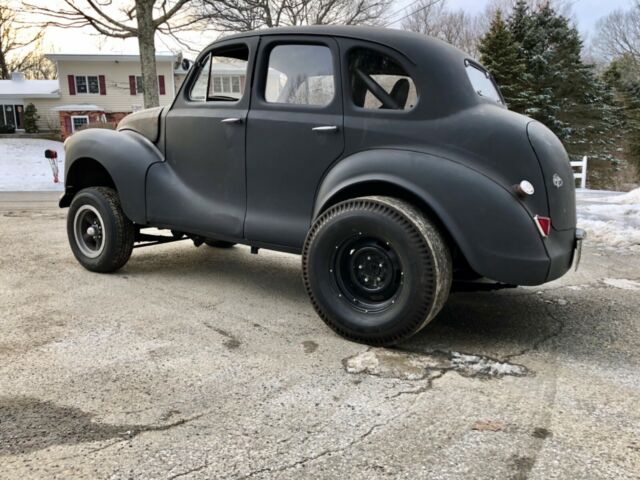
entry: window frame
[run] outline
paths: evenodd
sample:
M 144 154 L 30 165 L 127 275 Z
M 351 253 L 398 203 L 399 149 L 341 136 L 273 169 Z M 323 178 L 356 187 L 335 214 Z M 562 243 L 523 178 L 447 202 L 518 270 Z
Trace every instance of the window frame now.
M 88 121 L 82 125 L 87 125 L 90 123 L 90 119 L 89 115 L 72 115 L 70 116 L 71 124 L 71 128 L 72 132 L 70 133 L 75 133 L 76 131 L 76 127 L 74 121 L 76 119 L 85 119 Z
M 384 45 L 357 39 L 343 39 L 340 46 L 341 48 L 343 79 L 343 89 L 345 93 L 345 115 L 349 112 L 360 115 L 370 115 L 378 117 L 410 116 L 416 116 L 419 111 L 422 107 L 422 100 L 424 96 L 422 92 L 423 87 L 420 81 L 422 77 L 416 67 L 416 64 L 403 53 L 395 49 Z M 413 83 L 416 91 L 416 100 L 412 108 L 408 109 L 374 109 L 357 106 L 354 102 L 349 69 L 350 65 L 349 57 L 352 51 L 358 49 L 367 49 L 375 52 L 381 55 L 388 56 L 403 68 Z
M 177 95 L 175 96 L 170 110 L 182 108 L 215 108 L 238 109 L 248 108 L 251 96 L 252 82 L 259 40 L 259 36 L 250 36 L 236 39 L 223 40 L 214 44 L 200 54 L 184 80 Z M 207 90 L 204 101 L 192 100 L 191 93 L 205 64 L 206 64 L 211 55 L 216 55 L 216 52 L 223 53 L 236 47 L 243 47 L 248 49 L 248 56 L 245 83 L 245 88 L 242 97 L 236 101 L 223 101 L 209 100 L 209 89 L 211 70 L 211 62 L 209 62 L 207 77 Z
M 268 51 L 264 53 L 266 64 L 266 75 L 264 79 L 264 83 L 260 93 L 265 102 L 272 105 L 299 105 L 310 108 L 315 107 L 322 108 L 334 102 L 338 85 L 336 71 L 334 63 L 333 53 L 330 47 L 320 44 L 283 43 L 272 45 Z M 286 47 L 289 46 L 301 46 L 326 48 L 329 53 L 332 65 L 332 69 L 331 76 L 333 80 L 333 94 L 331 99 L 329 102 L 321 104 L 301 103 L 271 101 L 266 99 L 267 89 L 269 82 L 269 75 L 271 55 L 278 47 Z M 304 82 L 298 85 L 298 89 L 305 84 L 309 85 L 309 80 L 315 77 L 307 76 Z
M 295 112 L 304 111 L 321 113 L 342 112 L 343 93 L 340 52 L 337 40 L 331 36 L 321 35 L 269 35 L 262 37 L 256 67 L 256 73 L 251 100 L 252 109 L 288 111 Z M 332 60 L 334 84 L 334 95 L 332 101 L 325 105 L 316 105 L 269 102 L 265 98 L 270 54 L 273 49 L 283 45 L 309 45 L 322 46 L 329 49 Z
M 471 59 L 464 59 L 465 74 L 466 78 L 469 83 L 470 87 L 476 96 L 484 101 L 487 101 L 494 105 L 498 105 L 503 107 L 507 106 L 506 102 L 500 88 L 492 74 L 487 69 L 477 62 Z M 501 101 L 497 102 L 491 98 L 478 93 L 473 84 L 467 70 L 469 68 L 474 68 L 485 74 L 486 78 L 492 83 Z
M 99 79 L 100 75 L 84 74 L 79 75 L 73 74 L 74 79 L 75 91 L 76 95 L 100 95 L 100 81 Z M 77 80 L 79 78 L 84 78 L 86 87 L 88 92 L 83 93 L 79 91 Z M 89 77 L 95 77 L 96 81 L 97 88 L 97 92 L 95 93 L 90 92 L 89 81 Z

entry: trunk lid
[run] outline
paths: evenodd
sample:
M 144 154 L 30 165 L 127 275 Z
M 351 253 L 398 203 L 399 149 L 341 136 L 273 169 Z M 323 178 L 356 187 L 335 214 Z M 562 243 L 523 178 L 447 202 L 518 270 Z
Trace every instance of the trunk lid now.
M 560 140 L 546 127 L 538 122 L 534 121 L 527 124 L 527 132 L 529 140 L 542 169 L 551 219 L 552 229 L 561 230 L 576 229 L 576 207 L 574 174 L 570 164 L 570 160 L 566 151 Z

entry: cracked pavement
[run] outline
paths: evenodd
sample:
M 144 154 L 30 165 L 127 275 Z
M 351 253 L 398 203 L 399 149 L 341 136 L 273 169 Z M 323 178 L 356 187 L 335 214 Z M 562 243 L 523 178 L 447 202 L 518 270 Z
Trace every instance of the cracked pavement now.
M 170 478 L 191 479 L 408 478 L 460 479 L 639 478 L 640 466 L 640 254 L 586 243 L 580 270 L 545 286 L 493 292 L 453 294 L 443 312 L 416 337 L 392 350 L 374 349 L 338 338 L 315 316 L 300 279 L 300 257 L 264 251 L 251 256 L 248 247 L 219 250 L 184 242 L 135 250 L 131 261 L 117 274 L 99 275 L 85 271 L 75 261 L 66 241 L 65 212 L 55 207 L 55 193 L 0 193 L 0 473 L 0 478 Z

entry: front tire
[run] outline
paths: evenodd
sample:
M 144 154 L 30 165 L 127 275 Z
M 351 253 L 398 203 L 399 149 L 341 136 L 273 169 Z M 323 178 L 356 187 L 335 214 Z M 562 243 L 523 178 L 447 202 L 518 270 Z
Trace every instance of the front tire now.
M 412 205 L 392 197 L 363 197 L 342 202 L 331 207 L 319 217 L 310 230 L 303 249 L 303 279 L 314 308 L 327 325 L 339 334 L 351 340 L 372 345 L 392 345 L 410 337 L 432 320 L 442 308 L 449 294 L 452 278 L 452 264 L 451 255 L 444 238 L 437 227 Z
M 67 219 L 67 232 L 72 252 L 81 265 L 90 271 L 104 273 L 116 271 L 127 263 L 131 255 L 134 243 L 135 231 L 134 225 L 124 214 L 116 191 L 106 187 L 90 187 L 82 190 L 75 195 L 69 209 Z

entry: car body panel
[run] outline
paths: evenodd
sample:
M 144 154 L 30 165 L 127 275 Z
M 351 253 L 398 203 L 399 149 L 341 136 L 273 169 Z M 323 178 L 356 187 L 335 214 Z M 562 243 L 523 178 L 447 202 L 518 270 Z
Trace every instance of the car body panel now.
M 304 42 L 309 39 L 298 37 L 271 36 L 261 42 L 261 59 L 256 66 L 258 70 L 256 88 L 254 88 L 248 122 L 247 145 L 247 207 L 244 238 L 301 249 L 309 226 L 314 198 L 319 179 L 334 161 L 339 159 L 344 149 L 342 95 L 339 79 L 340 66 L 337 42 L 329 37 L 318 38 L 311 44 L 329 48 L 333 54 L 333 68 L 336 73 L 335 95 L 329 105 L 322 107 L 267 102 L 263 95 L 268 64 L 268 52 L 279 45 Z M 328 130 L 323 127 L 336 127 Z
M 111 176 L 119 195 L 124 213 L 128 218 L 137 223 L 143 224 L 147 223 L 145 192 L 147 171 L 152 164 L 163 162 L 164 158 L 155 145 L 142 135 L 131 130 L 117 131 L 102 129 L 90 129 L 75 133 L 65 141 L 65 193 L 60 201 L 60 206 L 68 206 L 77 189 L 74 185 L 69 183 L 68 179 L 74 176 L 70 173 L 76 168 L 82 168 L 82 163 L 88 159 L 99 163 Z
M 568 158 L 561 143 L 547 128 L 476 93 L 465 70 L 473 62 L 462 52 L 441 41 L 406 32 L 364 27 L 306 27 L 277 29 L 235 35 L 214 43 L 200 54 L 169 110 L 135 115 L 124 121 L 120 132 L 100 133 L 96 130 L 78 133 L 69 139 L 66 152 L 71 163 L 82 157 L 96 158 L 112 175 L 127 215 L 135 222 L 204 236 L 299 253 L 311 224 L 323 210 L 352 190 L 367 194 L 360 186 L 385 185 L 415 200 L 440 223 L 475 273 L 500 282 L 525 285 L 541 284 L 565 273 L 571 264 L 575 243 L 575 195 Z M 283 43 L 327 45 L 332 51 L 336 79 L 335 98 L 323 108 L 267 102 L 264 95 L 270 47 Z M 419 94 L 411 110 L 382 110 L 357 107 L 352 99 L 348 57 L 353 48 L 368 48 L 392 58 L 414 80 Z M 245 94 L 239 102 L 190 102 L 188 92 L 208 51 L 246 43 L 250 51 Z M 548 238 L 542 238 L 534 221 L 536 215 L 552 217 L 553 230 Z M 525 179 L 536 189 L 532 196 L 517 195 L 515 186 Z M 318 133 L 312 128 L 335 125 L 335 131 Z M 227 126 L 219 121 L 232 117 L 242 121 Z M 157 147 L 150 144 L 155 132 Z M 564 183 L 558 188 L 557 175 Z

